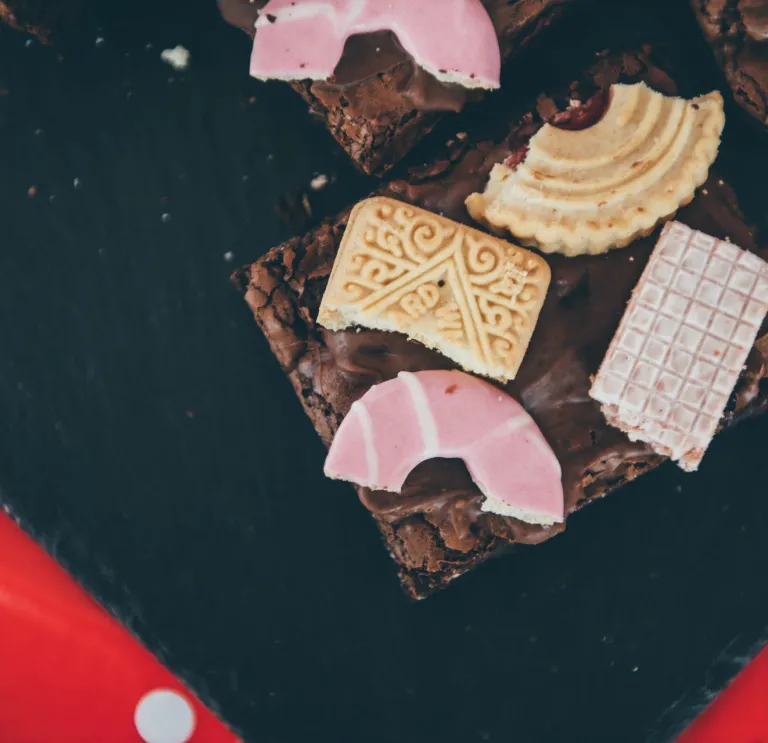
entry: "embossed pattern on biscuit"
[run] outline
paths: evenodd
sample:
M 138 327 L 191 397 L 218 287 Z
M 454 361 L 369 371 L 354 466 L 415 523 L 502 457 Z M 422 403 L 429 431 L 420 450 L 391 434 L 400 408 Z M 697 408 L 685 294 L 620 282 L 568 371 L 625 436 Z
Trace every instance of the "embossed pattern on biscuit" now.
M 517 246 L 432 213 L 392 199 L 377 197 L 359 203 L 352 212 L 319 310 L 318 323 L 333 331 L 356 325 L 401 333 L 436 349 L 468 370 L 501 380 L 514 379 L 524 357 L 548 289 L 551 273 L 545 259 Z
M 523 244 L 567 255 L 596 254 L 627 245 L 640 236 L 650 234 L 660 221 L 671 217 L 679 208 L 692 200 L 696 188 L 706 180 L 709 168 L 717 155 L 724 122 L 723 100 L 717 91 L 690 101 L 657 93 L 642 83 L 632 85 L 614 84 L 610 90 L 610 101 L 604 116 L 592 126 L 578 130 L 564 130 L 546 123 L 531 139 L 525 160 L 514 168 L 502 163 L 495 165 L 484 193 L 474 193 L 465 202 L 473 219 L 507 230 Z

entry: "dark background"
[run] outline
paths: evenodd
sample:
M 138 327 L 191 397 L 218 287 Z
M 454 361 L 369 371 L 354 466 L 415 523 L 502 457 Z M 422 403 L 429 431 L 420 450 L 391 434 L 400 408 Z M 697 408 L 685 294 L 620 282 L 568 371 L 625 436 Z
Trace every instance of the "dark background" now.
M 333 740 L 342 743 L 601 742 L 666 740 L 708 695 L 691 690 L 719 687 L 751 653 L 768 620 L 767 420 L 749 422 L 715 442 L 699 473 L 689 476 L 668 465 L 573 518 L 565 535 L 489 565 L 418 605 L 405 599 L 373 522 L 348 487 L 322 477 L 324 450 L 227 275 L 294 232 L 276 214 L 275 203 L 304 190 L 318 172 L 333 177 L 327 189 L 310 195 L 315 221 L 372 191 L 377 181 L 361 177 L 286 85 L 262 85 L 247 78 L 249 40 L 220 21 L 213 0 L 90 3 L 81 17 L 47 47 L 0 28 L 0 493 L 5 508 L 114 613 L 249 741 L 273 743 Z M 448 118 L 412 161 L 417 162 L 456 131 L 505 121 L 512 102 L 536 93 L 548 79 L 567 79 L 593 52 L 630 36 L 660 35 L 683 51 L 697 93 L 721 83 L 685 2 L 672 0 L 578 10 L 564 29 L 545 38 L 506 76 L 503 94 L 460 119 Z M 768 142 L 731 107 L 722 159 L 752 220 L 764 215 Z M 180 74 L 160 61 L 160 51 L 178 43 L 192 51 L 191 67 Z

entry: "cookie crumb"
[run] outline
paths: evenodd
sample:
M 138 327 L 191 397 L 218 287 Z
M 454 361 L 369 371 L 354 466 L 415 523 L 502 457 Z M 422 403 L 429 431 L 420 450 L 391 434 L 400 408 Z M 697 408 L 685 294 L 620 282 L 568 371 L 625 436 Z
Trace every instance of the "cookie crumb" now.
M 82 185 L 82 181 L 79 177 L 75 177 L 73 180 L 73 187 L 76 189 L 80 189 Z
M 723 186 L 724 185 L 724 181 L 721 179 L 720 178 L 717 182 L 719 186 Z
M 28 188 L 27 195 L 31 198 L 37 195 L 37 187 L 33 185 Z
M 232 262 L 234 259 L 234 255 L 233 251 L 228 251 L 224 253 L 223 257 L 226 263 L 227 262 Z
M 633 256 L 629 256 L 629 262 L 634 262 L 634 260 L 635 260 Z
M 708 195 L 708 190 L 705 188 L 704 187 L 701 191 L 703 195 Z
M 95 41 L 95 45 L 98 49 L 104 46 L 106 42 L 105 41 L 104 37 L 98 36 Z
M 319 174 L 310 181 L 310 186 L 312 190 L 317 191 L 321 190 L 327 186 L 329 179 L 327 175 L 323 174 Z
M 160 55 L 162 60 L 176 70 L 184 70 L 188 68 L 190 61 L 190 53 L 183 45 L 177 45 L 176 47 L 163 50 Z
M 161 215 L 161 220 L 163 223 L 167 223 L 171 221 L 171 216 L 170 214 L 166 212 Z

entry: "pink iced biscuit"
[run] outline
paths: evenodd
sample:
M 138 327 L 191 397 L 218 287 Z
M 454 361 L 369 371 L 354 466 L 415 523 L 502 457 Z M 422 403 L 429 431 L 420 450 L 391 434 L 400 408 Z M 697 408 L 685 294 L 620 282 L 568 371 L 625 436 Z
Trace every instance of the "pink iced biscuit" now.
M 719 422 L 768 309 L 768 264 L 755 255 L 674 221 L 666 225 L 629 304 L 589 394 L 600 403 L 608 422 L 624 431 L 630 439 L 647 442 L 656 451 L 677 461 L 682 470 L 696 470 L 716 431 Z
M 331 77 L 341 58 L 346 40 L 353 35 L 390 29 L 418 64 L 441 81 L 459 84 L 469 88 L 498 88 L 500 84 L 500 53 L 498 39 L 491 20 L 480 0 L 270 0 L 259 15 L 251 60 L 251 75 L 260 79 L 298 80 L 302 79 L 325 80 Z
M 564 520 L 564 504 L 560 464 L 534 421 L 514 399 L 486 382 L 459 371 L 425 371 L 416 373 L 402 372 L 397 378 L 372 387 L 352 408 L 337 432 L 325 463 L 325 474 L 331 478 L 347 480 L 372 489 L 400 492 L 408 475 L 419 462 L 435 458 L 462 458 L 473 479 L 486 498 L 481 509 L 517 518 L 530 523 L 550 524 Z

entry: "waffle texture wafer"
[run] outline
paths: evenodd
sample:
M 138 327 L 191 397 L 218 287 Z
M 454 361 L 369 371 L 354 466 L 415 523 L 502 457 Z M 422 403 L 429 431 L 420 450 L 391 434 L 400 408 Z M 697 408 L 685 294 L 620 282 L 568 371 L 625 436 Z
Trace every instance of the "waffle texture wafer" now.
M 626 432 L 630 439 L 648 442 L 654 450 L 677 461 L 683 470 L 695 471 L 716 430 L 768 308 L 768 264 L 755 255 L 674 221 L 666 225 L 631 300 L 589 394 L 600 403 L 608 422 Z
M 514 378 L 524 357 L 548 289 L 551 273 L 545 260 L 531 252 L 438 215 L 389 198 L 377 197 L 359 203 L 352 212 L 319 310 L 318 323 L 333 331 L 356 325 L 388 331 L 401 332 L 444 354 L 469 371 L 505 381 Z
M 472 194 L 467 200 L 467 208 L 474 219 L 508 231 L 524 245 L 534 246 L 546 252 L 558 252 L 569 256 L 602 253 L 611 248 L 624 247 L 638 237 L 649 234 L 661 220 L 672 216 L 679 207 L 691 202 L 696 188 L 706 180 L 708 171 L 717 154 L 724 122 L 722 95 L 717 91 L 690 101 L 657 93 L 641 82 L 633 85 L 613 84 L 606 113 L 596 124 L 582 130 L 566 130 L 547 124 L 531 138 L 525 160 L 514 168 L 503 163 L 495 165 L 485 192 Z

